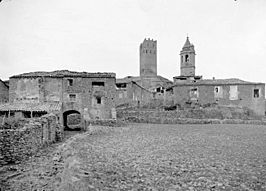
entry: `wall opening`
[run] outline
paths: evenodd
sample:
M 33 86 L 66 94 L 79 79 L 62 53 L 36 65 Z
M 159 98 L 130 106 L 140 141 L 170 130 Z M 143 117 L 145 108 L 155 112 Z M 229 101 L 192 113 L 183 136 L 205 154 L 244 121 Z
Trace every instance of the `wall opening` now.
M 68 86 L 73 86 L 73 79 L 67 79 L 68 81 Z
M 104 86 L 104 82 L 92 82 L 92 86 Z
M 259 98 L 260 97 L 259 93 L 259 89 L 254 89 L 253 96 L 255 98 Z
M 69 94 L 69 101 L 71 102 L 75 102 L 76 100 L 76 94 Z
M 63 120 L 64 130 L 72 131 L 75 130 L 81 130 L 81 121 L 82 121 L 80 112 L 79 112 L 75 110 L 68 110 L 63 113 Z
M 189 55 L 185 55 L 185 62 L 188 62 L 189 60 Z
M 96 97 L 97 103 L 97 104 L 101 104 L 102 102 L 102 101 L 101 97 Z

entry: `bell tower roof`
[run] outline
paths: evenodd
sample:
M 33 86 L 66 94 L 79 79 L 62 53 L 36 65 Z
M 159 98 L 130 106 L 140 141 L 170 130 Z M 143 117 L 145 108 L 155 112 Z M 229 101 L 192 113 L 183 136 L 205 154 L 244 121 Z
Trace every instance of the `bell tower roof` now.
M 185 43 L 181 51 L 181 54 L 183 52 L 190 51 L 195 52 L 194 47 L 195 46 L 191 43 L 190 43 L 188 35 Z
M 187 37 L 186 41 L 183 47 L 190 47 L 192 45 L 189 40 L 189 37 Z

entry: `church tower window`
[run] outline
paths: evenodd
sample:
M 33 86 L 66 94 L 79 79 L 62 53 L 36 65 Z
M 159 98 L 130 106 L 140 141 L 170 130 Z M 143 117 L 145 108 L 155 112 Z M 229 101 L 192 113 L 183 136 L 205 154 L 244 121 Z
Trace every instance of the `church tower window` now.
M 189 55 L 185 55 L 185 62 L 188 62 L 189 60 Z

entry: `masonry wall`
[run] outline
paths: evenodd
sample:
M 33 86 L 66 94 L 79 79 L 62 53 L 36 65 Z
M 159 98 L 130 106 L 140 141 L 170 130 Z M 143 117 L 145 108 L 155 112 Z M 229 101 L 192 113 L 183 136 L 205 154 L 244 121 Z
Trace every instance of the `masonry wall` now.
M 112 114 L 111 110 L 115 107 L 116 90 L 115 85 L 115 78 L 107 78 L 69 77 L 28 77 L 26 78 L 10 78 L 10 89 L 9 96 L 10 102 L 32 103 L 55 102 L 63 103 L 62 106 L 62 112 L 73 110 L 77 111 L 81 114 L 86 118 L 93 119 L 99 118 L 100 119 L 107 119 L 112 118 Z M 92 83 L 95 82 L 103 82 L 105 86 L 93 86 Z M 102 99 L 100 104 L 97 102 L 97 98 Z M 71 85 L 69 80 L 72 80 Z M 75 98 L 71 97 L 71 96 L 75 96 Z
M 182 85 L 174 87 L 174 99 L 175 104 L 183 104 L 188 101 L 196 101 L 200 104 L 217 103 L 220 105 L 231 105 L 247 107 L 253 110 L 260 115 L 265 115 L 265 96 L 264 94 L 265 90 L 265 86 L 262 84 L 243 84 L 241 85 L 237 85 L 238 97 L 237 99 L 230 99 L 230 85 L 200 85 L 196 86 Z M 196 100 L 191 99 L 190 90 L 192 88 L 198 88 L 198 96 Z M 222 92 L 220 96 L 215 96 L 214 88 L 218 86 L 221 88 Z M 256 88 L 260 89 L 260 96 L 257 98 L 254 97 L 254 89 L 258 89 Z
M 115 78 L 85 78 L 77 77 L 73 79 L 73 85 L 69 86 L 68 78 L 64 78 L 63 81 L 63 112 L 70 110 L 75 110 L 79 112 L 83 115 L 85 119 L 107 119 L 112 118 L 112 114 L 111 110 L 115 107 L 116 89 L 115 84 Z M 92 85 L 96 82 L 104 83 L 104 86 L 100 85 Z M 71 95 L 75 95 L 76 99 L 71 99 Z M 99 99 L 101 103 L 98 103 Z
M 31 120 L 25 124 L 23 121 L 18 127 L 14 127 L 14 126 L 10 129 L 3 129 L 3 126 L 0 132 L 0 166 L 11 163 L 18 163 L 23 160 L 35 153 L 42 147 L 46 145 L 50 144 L 63 138 L 63 129 L 59 124 L 55 115 L 50 114 L 42 117 Z
M 137 104 L 135 105 L 140 104 L 140 105 L 148 103 L 153 97 L 153 94 L 149 91 L 142 87 L 141 87 L 135 83 L 132 82 L 128 83 L 126 88 L 118 89 L 115 91 L 117 92 L 116 99 L 116 105 L 118 105 L 126 103 Z
M 140 46 L 140 76 L 157 76 L 157 42 L 152 40 L 147 40 L 145 39 L 143 43 Z
M 0 82 L 0 103 L 4 103 L 9 101 L 9 90 L 7 86 L 1 81 Z
M 207 124 L 211 123 L 216 124 L 256 124 L 265 125 L 266 122 L 260 119 L 262 118 L 258 116 L 251 112 L 246 109 L 236 108 L 230 107 L 226 107 L 222 107 L 204 108 L 193 109 L 179 110 L 170 111 L 154 110 L 119 110 L 117 114 L 119 120 L 130 122 L 139 123 L 146 123 L 169 124 Z
M 63 82 L 62 78 L 53 78 L 45 77 L 47 78 L 43 78 L 40 84 L 41 89 L 40 91 L 41 97 L 41 101 L 48 102 L 61 102 L 62 100 L 62 92 Z
M 35 102 L 39 102 L 40 96 L 40 89 L 39 84 L 40 78 L 10 78 L 9 83 L 9 100 L 11 103 L 16 102 L 31 103 Z

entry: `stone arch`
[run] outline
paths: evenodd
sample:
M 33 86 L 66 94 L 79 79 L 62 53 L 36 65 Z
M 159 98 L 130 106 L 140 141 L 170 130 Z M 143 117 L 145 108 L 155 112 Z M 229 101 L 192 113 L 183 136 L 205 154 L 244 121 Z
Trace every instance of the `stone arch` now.
M 82 122 L 81 113 L 79 111 L 75 110 L 68 110 L 64 112 L 63 113 L 63 120 L 64 130 L 81 130 L 81 126 Z M 69 121 L 68 120 L 70 115 L 72 115 L 73 114 L 78 114 L 79 116 L 79 123 L 75 124 L 69 124 Z

